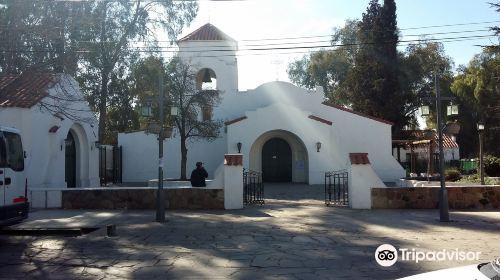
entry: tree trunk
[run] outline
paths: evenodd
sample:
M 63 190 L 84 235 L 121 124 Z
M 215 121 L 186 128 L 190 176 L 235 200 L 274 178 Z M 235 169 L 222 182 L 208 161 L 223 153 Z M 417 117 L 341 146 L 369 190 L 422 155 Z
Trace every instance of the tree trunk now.
M 187 178 L 186 174 L 187 172 L 187 155 L 186 138 L 182 136 L 181 137 L 181 174 L 180 179 L 182 180 L 186 180 Z
M 105 140 L 106 123 L 107 113 L 107 109 L 106 107 L 107 103 L 108 89 L 109 75 L 108 66 L 109 64 L 106 56 L 104 50 L 105 46 L 103 45 L 106 40 L 106 28 L 107 6 L 108 8 L 106 1 L 102 9 L 101 24 L 100 28 L 101 51 L 103 51 L 101 58 L 104 64 L 101 68 L 101 84 L 99 94 L 99 128 L 98 139 L 101 144 L 103 144 Z
M 101 78 L 101 88 L 99 98 L 99 134 L 98 132 L 99 139 L 98 139 L 100 143 L 104 143 L 105 137 L 106 126 L 107 110 L 107 102 L 108 88 L 107 88 L 109 80 L 108 75 L 107 73 L 102 73 Z

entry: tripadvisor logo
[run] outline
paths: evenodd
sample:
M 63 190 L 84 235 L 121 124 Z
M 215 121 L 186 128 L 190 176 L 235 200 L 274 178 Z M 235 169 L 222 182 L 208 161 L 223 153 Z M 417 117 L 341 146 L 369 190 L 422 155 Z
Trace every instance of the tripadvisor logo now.
M 389 244 L 383 244 L 378 247 L 375 252 L 375 259 L 378 264 L 382 266 L 387 267 L 394 265 L 398 260 L 398 256 L 400 261 L 408 261 L 418 263 L 422 261 L 479 261 L 481 252 L 463 251 L 456 249 L 448 250 L 444 249 L 435 251 L 426 251 L 419 249 L 411 248 L 413 249 L 401 248 L 397 249 L 393 246 Z
M 398 253 L 397 249 L 393 246 L 389 244 L 383 244 L 378 247 L 375 252 L 375 259 L 379 265 L 386 267 L 392 266 L 393 265 L 397 262 L 398 258 Z

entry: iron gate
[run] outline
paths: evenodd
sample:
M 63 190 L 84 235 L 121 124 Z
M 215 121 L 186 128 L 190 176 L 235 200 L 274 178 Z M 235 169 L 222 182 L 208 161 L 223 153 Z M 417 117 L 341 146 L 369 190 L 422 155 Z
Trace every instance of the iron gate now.
M 99 147 L 99 172 L 100 182 L 101 186 L 105 185 L 110 182 L 114 184 L 122 182 L 122 146 L 113 146 L 103 145 Z
M 325 205 L 328 206 L 336 205 L 340 205 L 344 206 L 349 204 L 348 183 L 348 172 L 345 170 L 338 171 L 325 172 Z
M 245 205 L 252 204 L 261 204 L 261 205 L 265 203 L 264 198 L 264 185 L 262 179 L 262 172 L 259 172 L 243 169 L 243 201 Z

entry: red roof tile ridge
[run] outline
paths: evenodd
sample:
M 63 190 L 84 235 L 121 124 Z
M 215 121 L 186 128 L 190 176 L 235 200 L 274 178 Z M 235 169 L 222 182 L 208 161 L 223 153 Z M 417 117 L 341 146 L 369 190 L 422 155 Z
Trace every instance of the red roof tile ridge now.
M 402 140 L 417 140 L 426 139 L 430 138 L 424 134 L 428 133 L 432 133 L 431 138 L 435 144 L 434 143 L 435 146 L 438 140 L 438 135 L 437 131 L 433 129 L 429 129 L 423 130 L 413 129 L 415 130 L 404 130 L 401 132 Z M 443 143 L 445 148 L 459 148 L 459 146 L 457 142 L 450 136 L 449 135 L 443 134 Z
M 368 153 L 350 153 L 349 156 L 352 165 L 353 164 L 370 164 L 369 158 L 368 157 Z
M 236 123 L 243 120 L 247 119 L 247 117 L 245 116 L 244 116 L 231 120 L 227 121 L 224 123 L 227 127 L 228 126 L 232 124 Z
M 4 75 L 0 76 L 0 107 L 9 107 L 30 108 L 36 104 L 42 99 L 49 95 L 48 90 L 56 81 L 57 74 L 29 71 L 21 74 L 17 74 L 14 79 L 12 74 Z
M 308 118 L 314 120 L 331 126 L 334 123 L 330 121 L 314 115 L 309 115 Z
M 340 106 L 341 105 L 334 104 L 326 101 L 321 104 L 331 107 L 347 112 L 363 117 L 377 121 L 383 123 L 390 125 L 394 125 L 394 123 L 390 121 L 380 118 L 376 117 L 363 113 L 355 111 L 351 109 Z
M 178 42 L 189 41 L 232 41 L 237 42 L 235 40 L 215 26 L 210 23 L 207 23 L 182 38 L 178 40 Z

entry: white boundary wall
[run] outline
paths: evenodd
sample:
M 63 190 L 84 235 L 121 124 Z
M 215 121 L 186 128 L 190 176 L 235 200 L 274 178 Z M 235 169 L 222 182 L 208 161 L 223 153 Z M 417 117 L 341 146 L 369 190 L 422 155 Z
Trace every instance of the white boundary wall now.
M 386 186 L 380 179 L 373 169 L 370 164 L 354 164 L 350 166 L 349 173 L 349 207 L 355 209 L 371 209 L 371 188 L 385 188 Z

